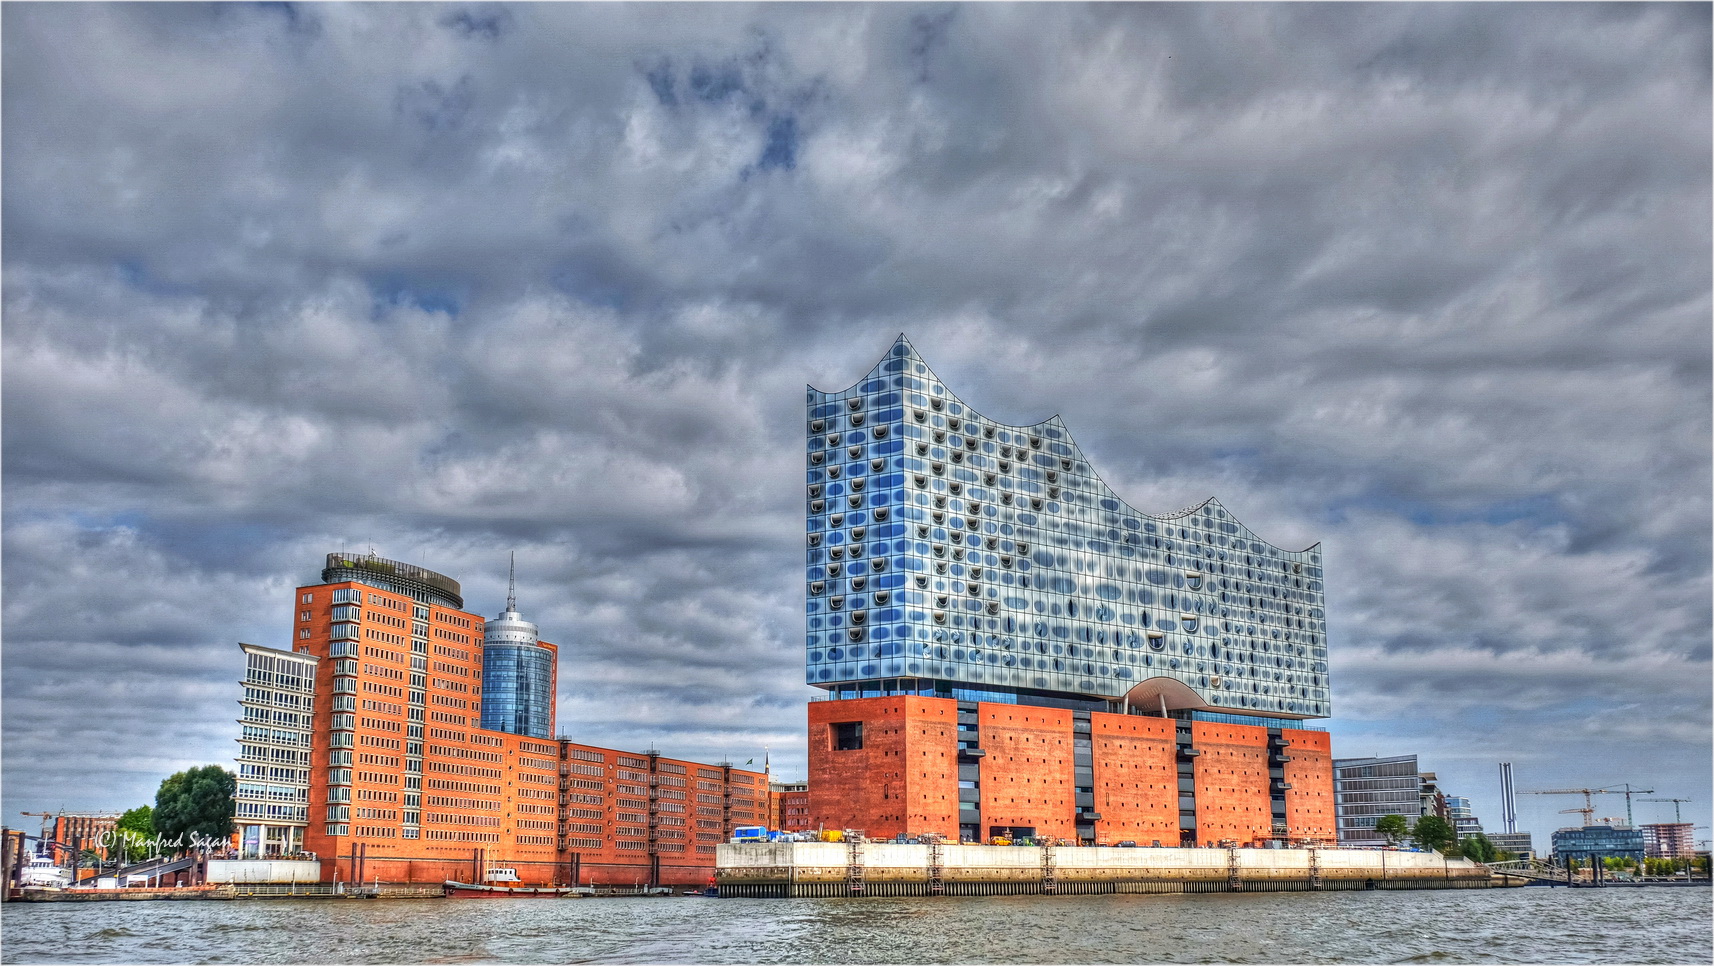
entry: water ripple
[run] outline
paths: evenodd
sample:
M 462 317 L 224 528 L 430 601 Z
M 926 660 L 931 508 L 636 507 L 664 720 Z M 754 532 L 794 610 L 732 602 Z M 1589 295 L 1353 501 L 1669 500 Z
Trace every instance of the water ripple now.
M 1714 959 L 1706 888 L 1578 890 L 1530 888 L 1492 891 L 1205 895 L 1144 895 L 827 900 L 623 899 L 501 902 L 280 900 L 276 901 L 6 905 L 2 963 L 477 963 L 1091 963 L 1708 963 Z

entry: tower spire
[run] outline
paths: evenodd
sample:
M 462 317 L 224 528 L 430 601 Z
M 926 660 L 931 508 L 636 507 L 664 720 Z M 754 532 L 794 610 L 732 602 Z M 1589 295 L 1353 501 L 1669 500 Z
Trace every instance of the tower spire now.
M 516 612 L 515 599 L 515 551 L 510 552 L 509 577 L 509 584 L 507 606 L 507 612 Z

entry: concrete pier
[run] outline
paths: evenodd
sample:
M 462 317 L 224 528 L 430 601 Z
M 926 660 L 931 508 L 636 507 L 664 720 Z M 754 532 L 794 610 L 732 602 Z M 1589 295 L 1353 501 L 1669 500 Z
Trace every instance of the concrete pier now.
M 1322 848 L 1312 849 L 1146 848 L 929 845 L 861 842 L 725 844 L 718 847 L 715 879 L 722 897 L 793 897 L 1315 891 L 1382 889 L 1488 888 L 1492 878 L 1485 865 L 1431 853 Z

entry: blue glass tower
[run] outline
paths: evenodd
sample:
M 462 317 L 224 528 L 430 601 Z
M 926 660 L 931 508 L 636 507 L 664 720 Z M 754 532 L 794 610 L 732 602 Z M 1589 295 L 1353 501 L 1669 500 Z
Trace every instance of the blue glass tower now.
M 842 696 L 933 694 L 985 700 L 1292 719 L 1325 717 L 1330 713 L 1320 547 L 1286 551 L 1260 539 L 1213 499 L 1173 513 L 1148 515 L 1128 505 L 1101 480 L 1057 417 L 1027 427 L 984 418 L 951 393 L 902 336 L 868 375 L 843 392 L 807 391 L 806 598 L 807 682 Z
M 542 739 L 552 739 L 556 652 L 540 644 L 537 625 L 523 620 L 515 607 L 515 578 L 510 585 L 506 610 L 495 619 L 484 623 L 482 700 L 480 721 L 483 728 Z

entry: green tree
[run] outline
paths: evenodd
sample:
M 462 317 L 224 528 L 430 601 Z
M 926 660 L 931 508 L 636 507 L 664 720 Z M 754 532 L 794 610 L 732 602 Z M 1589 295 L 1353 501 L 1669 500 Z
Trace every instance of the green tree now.
M 1455 830 L 1445 819 L 1434 815 L 1425 815 L 1419 818 L 1411 830 L 1411 835 L 1418 847 L 1432 851 L 1445 852 L 1455 846 L 1457 838 Z
M 234 830 L 236 775 L 217 765 L 207 765 L 175 774 L 164 781 L 158 790 L 152 817 L 154 829 L 170 847 L 189 849 L 194 845 L 193 837 L 224 844 Z
M 135 862 L 145 857 L 149 850 L 149 841 L 156 834 L 153 823 L 153 808 L 149 804 L 130 809 L 122 814 L 115 826 L 116 844 L 112 852 L 126 862 Z
M 1410 832 L 1409 824 L 1403 816 L 1395 814 L 1391 814 L 1380 817 L 1377 821 L 1375 826 L 1376 832 L 1384 837 L 1389 846 L 1395 846 L 1409 836 Z
M 1458 844 L 1462 854 L 1473 861 L 1486 864 L 1496 862 L 1499 852 L 1484 833 L 1479 832 L 1465 838 Z

